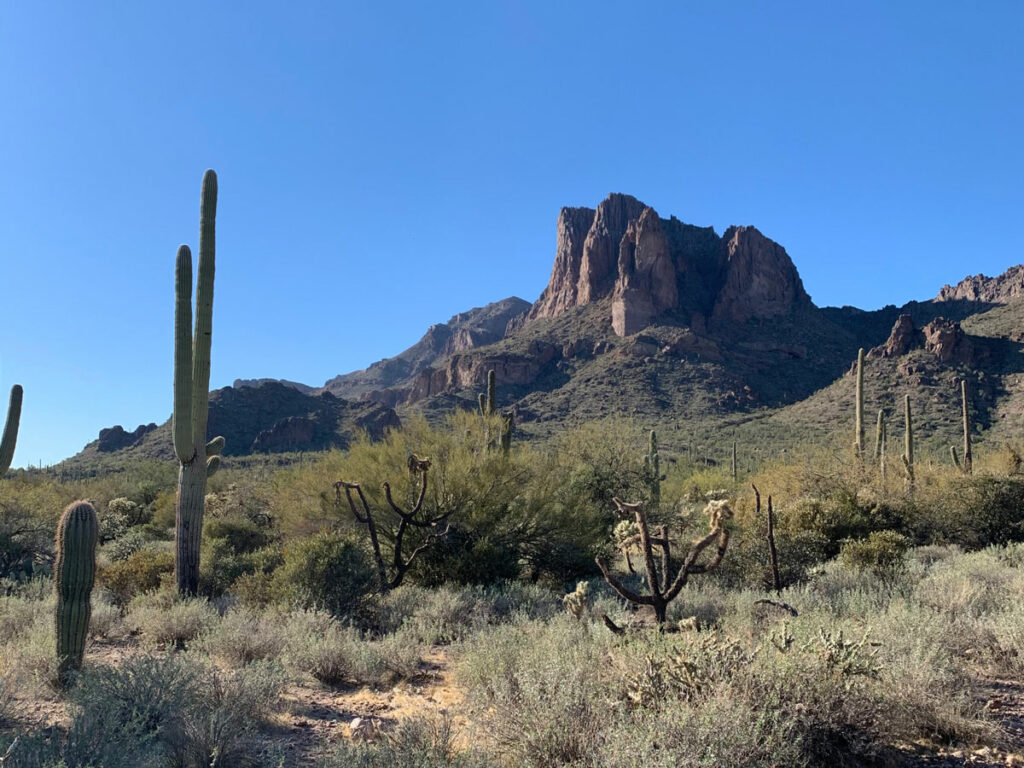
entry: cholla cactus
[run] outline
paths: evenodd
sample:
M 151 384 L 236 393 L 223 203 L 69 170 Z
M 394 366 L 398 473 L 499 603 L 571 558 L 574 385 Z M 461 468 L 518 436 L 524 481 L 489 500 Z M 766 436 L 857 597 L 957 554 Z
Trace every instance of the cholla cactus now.
M 638 544 L 643 557 L 648 587 L 651 594 L 641 594 L 626 587 L 610 570 L 601 558 L 597 558 L 596 562 L 606 581 L 621 597 L 637 605 L 648 605 L 652 607 L 659 625 L 665 623 L 667 605 L 679 594 L 691 575 L 706 573 L 719 566 L 726 552 L 730 535 L 726 524 L 734 515 L 727 501 L 717 500 L 709 502 L 704 512 L 709 516 L 709 531 L 707 535 L 692 542 L 674 579 L 670 582 L 673 567 L 670 542 L 666 526 L 659 526 L 657 537 L 651 535 L 643 503 L 627 504 L 616 498 L 614 501 L 621 517 L 633 514 L 638 532 L 636 541 L 629 540 L 624 543 L 630 545 Z M 706 563 L 698 564 L 697 560 L 705 549 L 717 541 L 717 553 Z M 660 577 L 655 562 L 654 547 L 660 548 L 661 572 Z
M 23 397 L 23 388 L 19 385 L 13 385 L 11 391 L 9 405 L 6 422 L 0 443 L 0 479 L 7 472 L 12 462 L 19 428 Z
M 568 613 L 578 620 L 582 620 L 588 612 L 590 607 L 589 588 L 589 584 L 584 581 L 580 581 L 577 585 L 575 591 L 567 594 L 563 598 L 563 605 Z

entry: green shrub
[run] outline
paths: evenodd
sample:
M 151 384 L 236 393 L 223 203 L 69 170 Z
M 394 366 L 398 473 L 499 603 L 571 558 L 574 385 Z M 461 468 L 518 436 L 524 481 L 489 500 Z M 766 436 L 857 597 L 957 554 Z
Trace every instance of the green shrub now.
M 905 556 L 911 545 L 910 539 L 895 530 L 874 531 L 864 540 L 850 540 L 843 543 L 840 553 L 840 560 L 846 566 L 854 570 L 871 573 L 879 578 L 891 579 L 905 566 Z
M 376 573 L 367 556 L 356 541 L 340 534 L 323 532 L 307 538 L 290 542 L 284 550 L 283 563 L 274 573 L 274 582 L 279 595 L 287 602 L 306 608 L 320 608 L 336 616 L 345 615 L 355 611 L 377 584 Z
M 170 552 L 143 549 L 136 552 L 124 560 L 114 562 L 107 566 L 100 568 L 98 575 L 99 584 L 107 589 L 115 602 L 119 605 L 125 605 L 136 596 L 159 588 L 163 579 L 174 572 L 174 558 Z

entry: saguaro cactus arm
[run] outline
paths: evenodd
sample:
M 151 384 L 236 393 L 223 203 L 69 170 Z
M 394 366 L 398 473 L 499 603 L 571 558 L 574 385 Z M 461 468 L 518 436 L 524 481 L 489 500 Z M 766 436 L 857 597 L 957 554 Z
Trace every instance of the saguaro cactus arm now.
M 194 442 L 192 436 L 192 259 L 189 247 L 183 244 L 177 251 L 175 275 L 175 312 L 174 393 L 173 434 L 175 452 L 179 462 L 183 464 L 191 462 L 194 457 Z
M 23 398 L 23 388 L 17 384 L 12 386 L 10 394 L 9 406 L 2 438 L 0 438 L 0 478 L 4 475 L 12 463 L 19 429 Z

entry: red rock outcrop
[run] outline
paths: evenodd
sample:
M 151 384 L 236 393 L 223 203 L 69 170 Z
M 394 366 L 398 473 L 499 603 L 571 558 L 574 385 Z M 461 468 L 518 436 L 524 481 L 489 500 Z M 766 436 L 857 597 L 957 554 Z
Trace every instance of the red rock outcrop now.
M 981 274 L 967 277 L 955 286 L 944 285 L 935 300 L 939 301 L 964 300 L 991 303 L 1004 303 L 1024 297 L 1024 265 L 1018 265 L 1010 268 L 998 277 L 988 277 Z
M 971 365 L 974 361 L 974 346 L 970 339 L 964 332 L 959 323 L 939 317 L 927 324 L 923 329 L 925 348 L 936 355 L 941 362 L 947 363 Z
M 917 342 L 918 333 L 909 314 L 901 314 L 898 318 L 892 329 L 889 337 L 884 344 L 873 348 L 868 352 L 867 357 L 872 358 L 887 358 L 901 356 L 907 353 Z

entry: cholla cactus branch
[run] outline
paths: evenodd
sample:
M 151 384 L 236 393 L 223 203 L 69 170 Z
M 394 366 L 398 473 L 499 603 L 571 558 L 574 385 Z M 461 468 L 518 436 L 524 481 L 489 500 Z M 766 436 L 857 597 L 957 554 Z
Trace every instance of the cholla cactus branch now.
M 367 526 L 381 590 L 385 592 L 397 588 L 418 556 L 450 532 L 450 525 L 446 525 L 442 531 L 437 527 L 448 518 L 454 510 L 450 510 L 432 518 L 422 519 L 418 517 L 422 509 L 427 489 L 427 479 L 430 461 L 411 454 L 409 461 L 410 472 L 420 476 L 420 486 L 416 501 L 411 509 L 405 510 L 394 501 L 389 483 L 383 483 L 385 498 L 390 508 L 399 518 L 397 530 L 389 538 L 393 547 L 389 565 L 383 553 L 376 521 L 360 484 L 340 480 L 334 484 L 337 505 L 341 507 L 341 492 L 344 490 L 350 509 L 356 522 Z M 406 557 L 403 553 L 405 535 L 410 527 L 432 530 Z M 357 507 L 353 492 L 358 496 L 362 511 Z
M 733 513 L 726 501 L 711 501 L 706 508 L 710 518 L 709 534 L 693 542 L 671 585 L 668 580 L 672 569 L 671 554 L 667 526 L 660 526 L 658 530 L 659 536 L 651 536 L 643 503 L 625 503 L 615 497 L 614 501 L 621 517 L 632 513 L 636 521 L 640 546 L 643 557 L 647 583 L 650 594 L 642 594 L 626 587 L 611 571 L 601 558 L 596 558 L 596 562 L 606 581 L 621 597 L 635 604 L 652 606 L 659 624 L 663 624 L 666 618 L 667 605 L 676 597 L 692 575 L 706 573 L 718 566 L 726 553 L 730 534 L 724 525 Z M 717 540 L 718 544 L 716 554 L 708 561 L 700 565 L 697 561 L 703 551 Z M 654 552 L 654 546 L 660 546 L 662 574 L 658 574 Z

